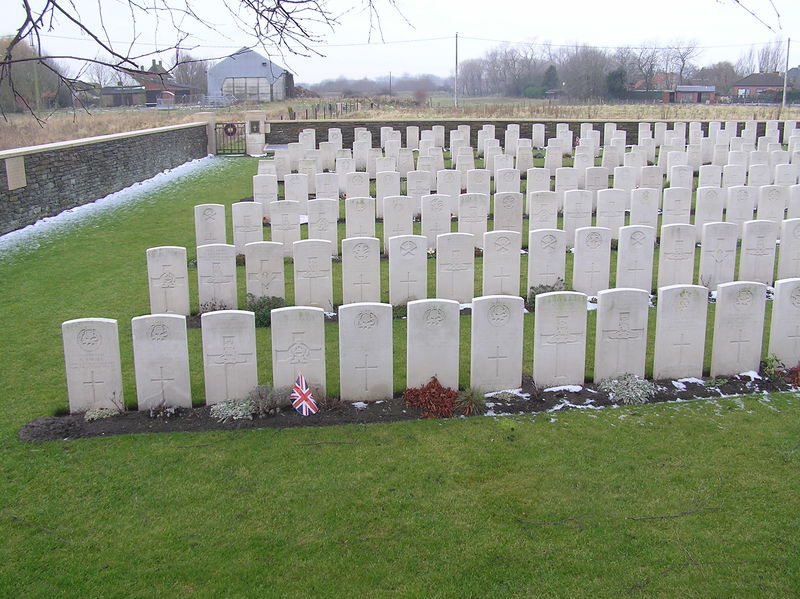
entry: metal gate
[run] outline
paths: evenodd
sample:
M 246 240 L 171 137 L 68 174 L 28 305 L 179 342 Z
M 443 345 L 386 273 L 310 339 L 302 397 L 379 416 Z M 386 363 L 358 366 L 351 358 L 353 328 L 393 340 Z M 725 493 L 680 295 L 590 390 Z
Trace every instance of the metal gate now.
M 217 154 L 246 154 L 246 124 L 243 122 L 230 123 L 217 123 L 215 127 L 216 151 Z

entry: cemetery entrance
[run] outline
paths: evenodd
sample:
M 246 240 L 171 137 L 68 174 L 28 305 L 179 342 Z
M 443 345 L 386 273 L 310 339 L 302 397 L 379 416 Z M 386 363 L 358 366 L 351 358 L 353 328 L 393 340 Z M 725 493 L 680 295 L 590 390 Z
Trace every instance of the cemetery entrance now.
M 229 122 L 215 124 L 216 154 L 246 154 L 246 127 L 244 122 Z

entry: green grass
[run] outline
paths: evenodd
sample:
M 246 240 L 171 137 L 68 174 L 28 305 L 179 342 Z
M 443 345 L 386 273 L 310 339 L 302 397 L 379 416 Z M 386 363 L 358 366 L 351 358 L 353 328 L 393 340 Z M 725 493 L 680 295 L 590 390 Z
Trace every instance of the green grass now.
M 194 258 L 192 205 L 204 202 L 231 203 L 249 195 L 254 160 L 218 159 L 211 168 L 143 194 L 140 201 L 39 240 L 38 247 L 0 254 L 0 340 L 5 351 L 0 370 L 0 598 L 213 597 L 790 597 L 800 589 L 798 473 L 800 466 L 800 402 L 792 394 L 501 418 L 478 418 L 342 427 L 146 435 L 26 444 L 15 436 L 23 423 L 67 407 L 60 326 L 66 319 L 93 316 L 117 318 L 120 327 L 124 388 L 130 406 L 134 396 L 129 318 L 148 312 L 145 249 L 159 245 L 183 245 Z M 203 403 L 199 331 L 190 331 L 194 399 Z M 405 321 L 394 321 L 396 387 L 402 389 Z M 336 326 L 327 325 L 329 387 L 338 387 Z M 259 381 L 269 381 L 269 330 L 258 329 Z M 469 318 L 462 318 L 462 386 L 468 382 Z M 531 371 L 532 315 L 525 316 L 525 372 Z M 593 316 L 591 312 L 587 364 L 591 365 Z M 192 303 L 196 306 L 196 271 L 191 270 Z

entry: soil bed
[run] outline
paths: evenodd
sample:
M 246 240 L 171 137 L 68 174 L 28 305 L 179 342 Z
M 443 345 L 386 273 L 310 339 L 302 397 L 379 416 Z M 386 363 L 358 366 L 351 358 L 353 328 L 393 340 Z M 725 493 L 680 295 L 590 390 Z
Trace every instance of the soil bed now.
M 320 426 L 402 421 L 420 419 L 420 409 L 406 405 L 401 396 L 385 401 L 351 404 L 335 401 L 332 408 L 322 409 L 313 416 L 303 417 L 290 407 L 284 408 L 276 415 L 259 418 L 221 422 L 212 417 L 208 406 L 180 410 L 169 418 L 151 417 L 148 411 L 129 411 L 107 418 L 87 422 L 82 414 L 42 417 L 23 426 L 19 433 L 20 440 L 28 441 L 66 440 L 70 439 L 124 434 L 219 430 L 242 430 L 268 428 L 281 429 L 302 426 Z M 535 386 L 531 377 L 524 376 L 522 390 L 491 394 L 486 399 L 486 416 L 557 412 L 564 409 L 598 409 L 616 404 L 608 394 L 592 385 L 572 386 L 543 391 Z M 647 403 L 722 397 L 755 393 L 787 391 L 792 389 L 786 381 L 773 379 L 753 379 L 745 375 L 731 378 L 715 386 L 691 380 L 681 382 L 656 381 L 656 393 Z

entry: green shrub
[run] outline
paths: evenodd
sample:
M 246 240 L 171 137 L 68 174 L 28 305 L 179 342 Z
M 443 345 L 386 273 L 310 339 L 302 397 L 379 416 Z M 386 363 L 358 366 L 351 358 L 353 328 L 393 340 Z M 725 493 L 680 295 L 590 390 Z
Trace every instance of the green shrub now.
M 470 387 L 459 392 L 455 402 L 457 407 L 461 410 L 464 415 L 481 414 L 485 411 L 486 399 L 484 393 L 479 389 L 474 387 Z
M 655 393 L 655 385 L 651 382 L 628 373 L 615 378 L 603 379 L 599 385 L 602 390 L 609 394 L 610 399 L 619 403 L 626 404 L 645 404 Z
M 535 299 L 537 295 L 545 293 L 565 290 L 565 283 L 563 279 L 557 278 L 555 282 L 551 285 L 539 285 L 530 287 L 527 300 L 528 302 L 528 309 L 532 311 L 535 307 Z
M 269 327 L 271 324 L 271 311 L 274 309 L 284 307 L 286 303 L 283 298 L 272 296 L 265 296 L 257 297 L 247 293 L 246 310 L 254 312 L 255 316 L 255 323 L 256 327 Z

